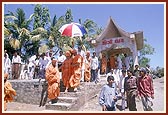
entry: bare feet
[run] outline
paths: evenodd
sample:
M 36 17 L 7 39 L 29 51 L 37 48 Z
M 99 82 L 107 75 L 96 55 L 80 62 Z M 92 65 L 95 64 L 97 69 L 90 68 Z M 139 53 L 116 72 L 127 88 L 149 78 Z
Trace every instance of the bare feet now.
M 74 92 L 77 92 L 77 88 L 74 88 Z
M 67 88 L 65 91 L 66 92 L 68 92 Z

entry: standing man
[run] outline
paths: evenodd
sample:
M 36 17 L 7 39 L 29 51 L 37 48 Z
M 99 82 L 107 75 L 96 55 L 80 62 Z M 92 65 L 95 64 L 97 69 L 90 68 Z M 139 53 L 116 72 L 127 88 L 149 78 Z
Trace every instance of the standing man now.
M 114 81 L 116 84 L 117 89 L 119 86 L 119 80 L 120 80 L 116 73 L 118 71 L 115 69 L 111 69 L 109 73 L 107 73 L 107 76 L 113 76 L 114 77 Z
M 120 70 L 122 69 L 122 62 L 120 57 L 119 54 L 116 54 L 117 60 L 117 69 Z
M 118 79 L 121 74 L 122 66 L 122 61 L 119 54 L 116 54 L 117 58 L 117 69 L 115 70 L 117 70 L 116 74 L 118 77 Z
M 139 65 L 135 65 L 134 74 L 138 80 L 139 74 Z
M 72 74 L 69 81 L 71 87 L 74 88 L 75 93 L 77 91 L 77 87 L 80 85 L 81 73 L 81 69 L 83 61 L 83 59 L 81 55 L 77 54 L 77 52 L 74 48 L 73 53 L 74 57 L 72 59 L 72 64 L 71 62 L 72 70 Z
M 12 78 L 14 79 L 18 79 L 19 78 L 19 74 L 21 65 L 21 57 L 17 54 L 19 53 L 15 52 L 12 59 Z
M 106 55 L 103 53 L 101 61 L 101 74 L 106 74 L 107 62 Z
M 122 100 L 121 104 L 122 108 L 122 111 L 125 111 L 125 86 L 124 88 L 125 84 L 126 72 L 126 70 L 122 70 L 122 76 L 120 76 L 120 88 Z
M 63 63 L 61 67 L 62 71 L 62 80 L 65 87 L 65 92 L 68 92 L 69 86 L 70 88 L 70 84 L 69 81 L 72 74 L 71 67 L 72 60 L 71 55 L 72 54 L 68 51 L 66 51 L 65 56 L 66 54 L 66 59 Z
M 4 73 L 8 73 L 10 76 L 11 70 L 11 61 L 7 55 L 7 53 L 5 53 L 4 56 Z
M 85 67 L 85 63 L 86 57 L 85 53 L 82 49 L 82 46 L 78 46 L 78 52 L 77 53 L 81 55 L 83 59 L 83 61 L 81 69 L 81 82 L 84 82 L 84 77 Z
M 135 98 L 137 95 L 137 80 L 135 76 L 134 77 L 132 73 L 134 73 L 130 70 L 127 70 L 127 74 L 128 76 L 126 81 L 125 82 L 125 88 L 127 95 L 127 97 L 128 105 L 127 105 L 129 109 L 129 111 L 137 111 Z
M 45 73 L 47 65 L 49 61 L 47 57 L 46 58 L 45 53 L 41 54 L 41 56 L 39 60 L 39 68 L 40 66 L 39 74 L 39 78 L 44 79 L 45 79 Z
M 138 93 L 141 98 L 143 106 L 144 111 L 153 111 L 152 107 L 150 107 L 154 105 L 153 104 L 152 99 L 154 99 L 154 92 L 152 79 L 151 77 L 146 75 L 146 73 L 147 73 L 145 68 L 141 68 L 140 71 L 140 76 L 141 76 L 138 81 L 139 81 L 138 86 Z
M 85 78 L 84 80 L 87 82 L 90 82 L 91 76 L 91 66 L 90 68 L 91 64 L 91 60 L 90 53 L 91 52 L 87 51 L 86 54 L 85 67 L 84 79 Z
M 117 68 L 116 67 L 116 60 L 114 55 L 112 53 L 109 60 L 110 62 L 110 70 L 113 69 Z
M 100 94 L 99 99 L 99 103 L 102 107 L 102 110 L 105 111 L 114 111 L 116 110 L 116 106 L 115 102 L 117 101 L 117 96 L 116 85 L 114 81 L 114 77 L 112 76 L 108 76 L 107 79 L 108 84 L 107 84 L 103 86 L 101 91 Z
M 30 57 L 29 62 L 28 68 L 29 66 L 28 70 L 29 68 L 29 73 L 28 71 L 29 75 L 29 79 L 33 79 L 34 77 L 35 70 L 36 64 L 36 60 L 39 56 L 39 54 L 37 52 L 36 54 Z
M 92 81 L 96 82 L 97 77 L 98 73 L 98 68 L 99 64 L 98 59 L 96 56 L 96 52 L 93 52 L 93 55 L 91 61 L 91 82 L 94 82 Z
M 45 77 L 46 75 L 46 79 L 48 83 L 48 97 L 51 101 L 52 104 L 57 102 L 57 99 L 60 94 L 60 86 L 59 88 L 60 84 L 60 75 L 57 67 L 56 66 L 56 60 L 54 59 L 52 59 L 52 63 L 50 64 L 46 70 Z
M 61 67 L 63 62 L 65 61 L 66 57 L 67 56 L 63 55 L 63 51 L 61 51 L 59 52 L 60 56 L 59 54 L 57 61 L 58 59 L 58 67 L 60 73 L 61 71 Z
M 53 51 L 51 49 L 46 56 L 48 60 L 48 62 L 46 68 L 51 64 L 51 61 L 53 57 Z
M 123 62 L 124 60 L 124 65 L 125 65 L 127 70 L 131 69 L 130 68 L 130 60 L 129 56 L 126 55 L 128 54 L 124 54 L 124 58 Z

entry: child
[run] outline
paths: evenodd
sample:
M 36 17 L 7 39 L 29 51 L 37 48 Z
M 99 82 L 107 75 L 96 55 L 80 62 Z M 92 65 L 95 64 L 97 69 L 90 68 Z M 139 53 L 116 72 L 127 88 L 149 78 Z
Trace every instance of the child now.
M 117 100 L 117 94 L 116 83 L 114 81 L 114 77 L 112 76 L 108 76 L 107 80 L 108 82 L 108 84 L 104 85 L 100 93 L 99 99 L 99 103 L 102 107 L 102 110 L 105 111 L 116 111 L 116 107 L 115 107 L 116 105 L 115 104 Z

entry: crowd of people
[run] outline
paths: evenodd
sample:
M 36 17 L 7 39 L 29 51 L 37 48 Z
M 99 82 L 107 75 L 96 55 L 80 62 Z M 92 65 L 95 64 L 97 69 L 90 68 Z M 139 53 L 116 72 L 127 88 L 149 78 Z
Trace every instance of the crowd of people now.
M 51 103 L 55 103 L 60 93 L 60 79 L 65 87 L 65 92 L 69 92 L 69 88 L 73 88 L 74 92 L 76 92 L 81 82 L 95 82 L 96 84 L 101 81 L 99 81 L 100 74 L 106 75 L 108 83 L 102 89 L 100 95 L 99 102 L 102 107 L 103 111 L 108 110 L 115 111 L 115 103 L 117 100 L 118 95 L 120 92 L 122 99 L 122 110 L 125 110 L 125 100 L 127 100 L 127 106 L 130 111 L 136 111 L 136 105 L 135 98 L 137 95 L 141 96 L 143 105 L 144 106 L 144 110 L 148 110 L 149 106 L 149 100 L 151 103 L 151 98 L 153 98 L 153 89 L 151 77 L 149 75 L 149 68 L 144 70 L 139 71 L 139 66 L 137 65 L 135 66 L 135 70 L 133 71 L 130 65 L 130 58 L 125 53 L 123 59 L 120 58 L 119 54 L 113 54 L 109 56 L 103 53 L 101 58 L 97 56 L 96 52 L 90 53 L 90 51 L 84 51 L 80 45 L 77 49 L 71 49 L 65 52 L 59 50 L 59 55 L 56 59 L 53 55 L 53 51 L 51 50 L 48 52 L 40 55 L 37 53 L 29 58 L 26 65 L 21 68 L 21 58 L 16 51 L 13 55 L 11 62 L 9 56 L 5 49 L 4 56 L 4 73 L 9 75 L 11 79 L 45 79 L 48 86 L 47 89 L 47 93 L 48 97 L 51 101 Z
M 140 70 L 138 65 L 135 65 L 135 67 L 134 71 L 130 69 L 125 69 L 125 68 L 120 71 L 120 69 L 114 69 L 112 68 L 110 72 L 107 75 L 107 81 L 108 83 L 103 86 L 100 93 L 99 99 L 99 103 L 102 107 L 102 110 L 105 111 L 115 111 L 116 109 L 116 103 L 117 99 L 121 98 L 121 110 L 124 111 L 127 107 L 129 110 L 130 111 L 137 111 L 136 104 L 136 99 L 141 99 L 144 111 L 152 111 L 152 105 L 153 107 L 152 99 L 154 99 L 154 95 L 153 82 L 150 72 L 149 65 L 146 66 L 149 68 L 140 68 Z

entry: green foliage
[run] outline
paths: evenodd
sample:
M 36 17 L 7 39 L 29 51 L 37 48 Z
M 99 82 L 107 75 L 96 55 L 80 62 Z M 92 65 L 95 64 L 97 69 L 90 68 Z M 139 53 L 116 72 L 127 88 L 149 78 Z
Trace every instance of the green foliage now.
M 22 11 L 24 10 L 19 8 L 16 10 L 16 14 L 17 20 L 14 20 L 14 23 L 20 28 L 27 28 L 27 26 L 25 20 L 26 20 L 24 11 Z
M 87 19 L 86 19 L 83 24 L 86 29 L 87 32 L 89 37 L 93 37 L 94 33 L 95 35 L 98 29 L 98 26 L 97 25 L 93 20 Z
M 150 60 L 149 58 L 145 57 L 141 57 L 139 60 L 140 67 L 146 67 L 146 64 L 149 64 Z
M 148 65 L 150 63 L 150 59 L 145 56 L 148 55 L 153 55 L 155 53 L 155 49 L 149 44 L 146 43 L 147 41 L 148 40 L 144 39 L 144 43 L 143 50 L 142 48 L 139 52 L 139 63 L 141 67 L 145 67 L 147 63 Z
M 157 66 L 152 72 L 152 74 L 157 76 L 158 77 L 163 77 L 164 75 L 164 68 L 162 67 Z
M 144 46 L 142 50 L 140 50 L 140 56 L 151 55 L 153 55 L 154 51 L 154 49 L 151 45 L 147 44 L 144 44 Z
M 44 7 L 43 8 L 41 4 L 37 4 L 34 9 L 34 18 L 33 29 L 40 28 L 38 27 L 43 27 L 43 28 L 47 27 L 47 26 L 50 22 L 50 16 L 48 8 Z
M 163 77 L 164 75 L 164 68 L 158 67 L 157 66 L 156 70 L 159 75 Z
M 84 49 L 89 49 L 91 46 L 90 41 L 89 41 L 84 38 L 89 37 L 96 38 L 98 34 L 100 34 L 102 30 L 102 29 L 98 27 L 96 23 L 92 20 L 88 19 L 86 19 L 83 24 L 81 18 L 79 23 L 84 26 L 88 34 L 82 37 L 82 39 L 77 38 L 73 38 L 62 36 L 58 30 L 65 24 L 73 22 L 73 17 L 71 9 L 67 9 L 67 10 L 64 15 L 61 16 L 57 18 L 56 14 L 51 22 L 50 18 L 50 14 L 48 8 L 43 6 L 42 4 L 36 4 L 34 8 L 34 13 L 30 15 L 31 16 L 27 19 L 26 20 L 26 15 L 23 9 L 19 8 L 14 12 L 10 12 L 9 10 L 9 13 L 4 15 L 4 31 L 5 37 L 4 42 L 5 50 L 6 48 L 11 55 L 14 51 L 14 49 L 12 46 L 18 46 L 18 44 L 14 44 L 12 41 L 13 45 L 9 44 L 11 40 L 8 38 L 14 38 L 18 40 L 16 41 L 20 44 L 18 49 L 16 50 L 19 50 L 24 61 L 25 60 L 31 56 L 37 52 L 38 52 L 39 48 L 47 50 L 48 48 L 52 49 L 55 45 L 59 49 L 64 49 L 66 50 L 70 48 L 73 48 L 74 44 L 82 45 Z M 46 41 L 46 47 L 44 48 L 41 47 L 41 41 Z M 34 27 L 32 31 L 30 27 Z
M 66 13 L 65 14 L 65 19 L 66 23 L 70 23 L 73 22 L 73 18 L 71 9 L 67 9 Z

